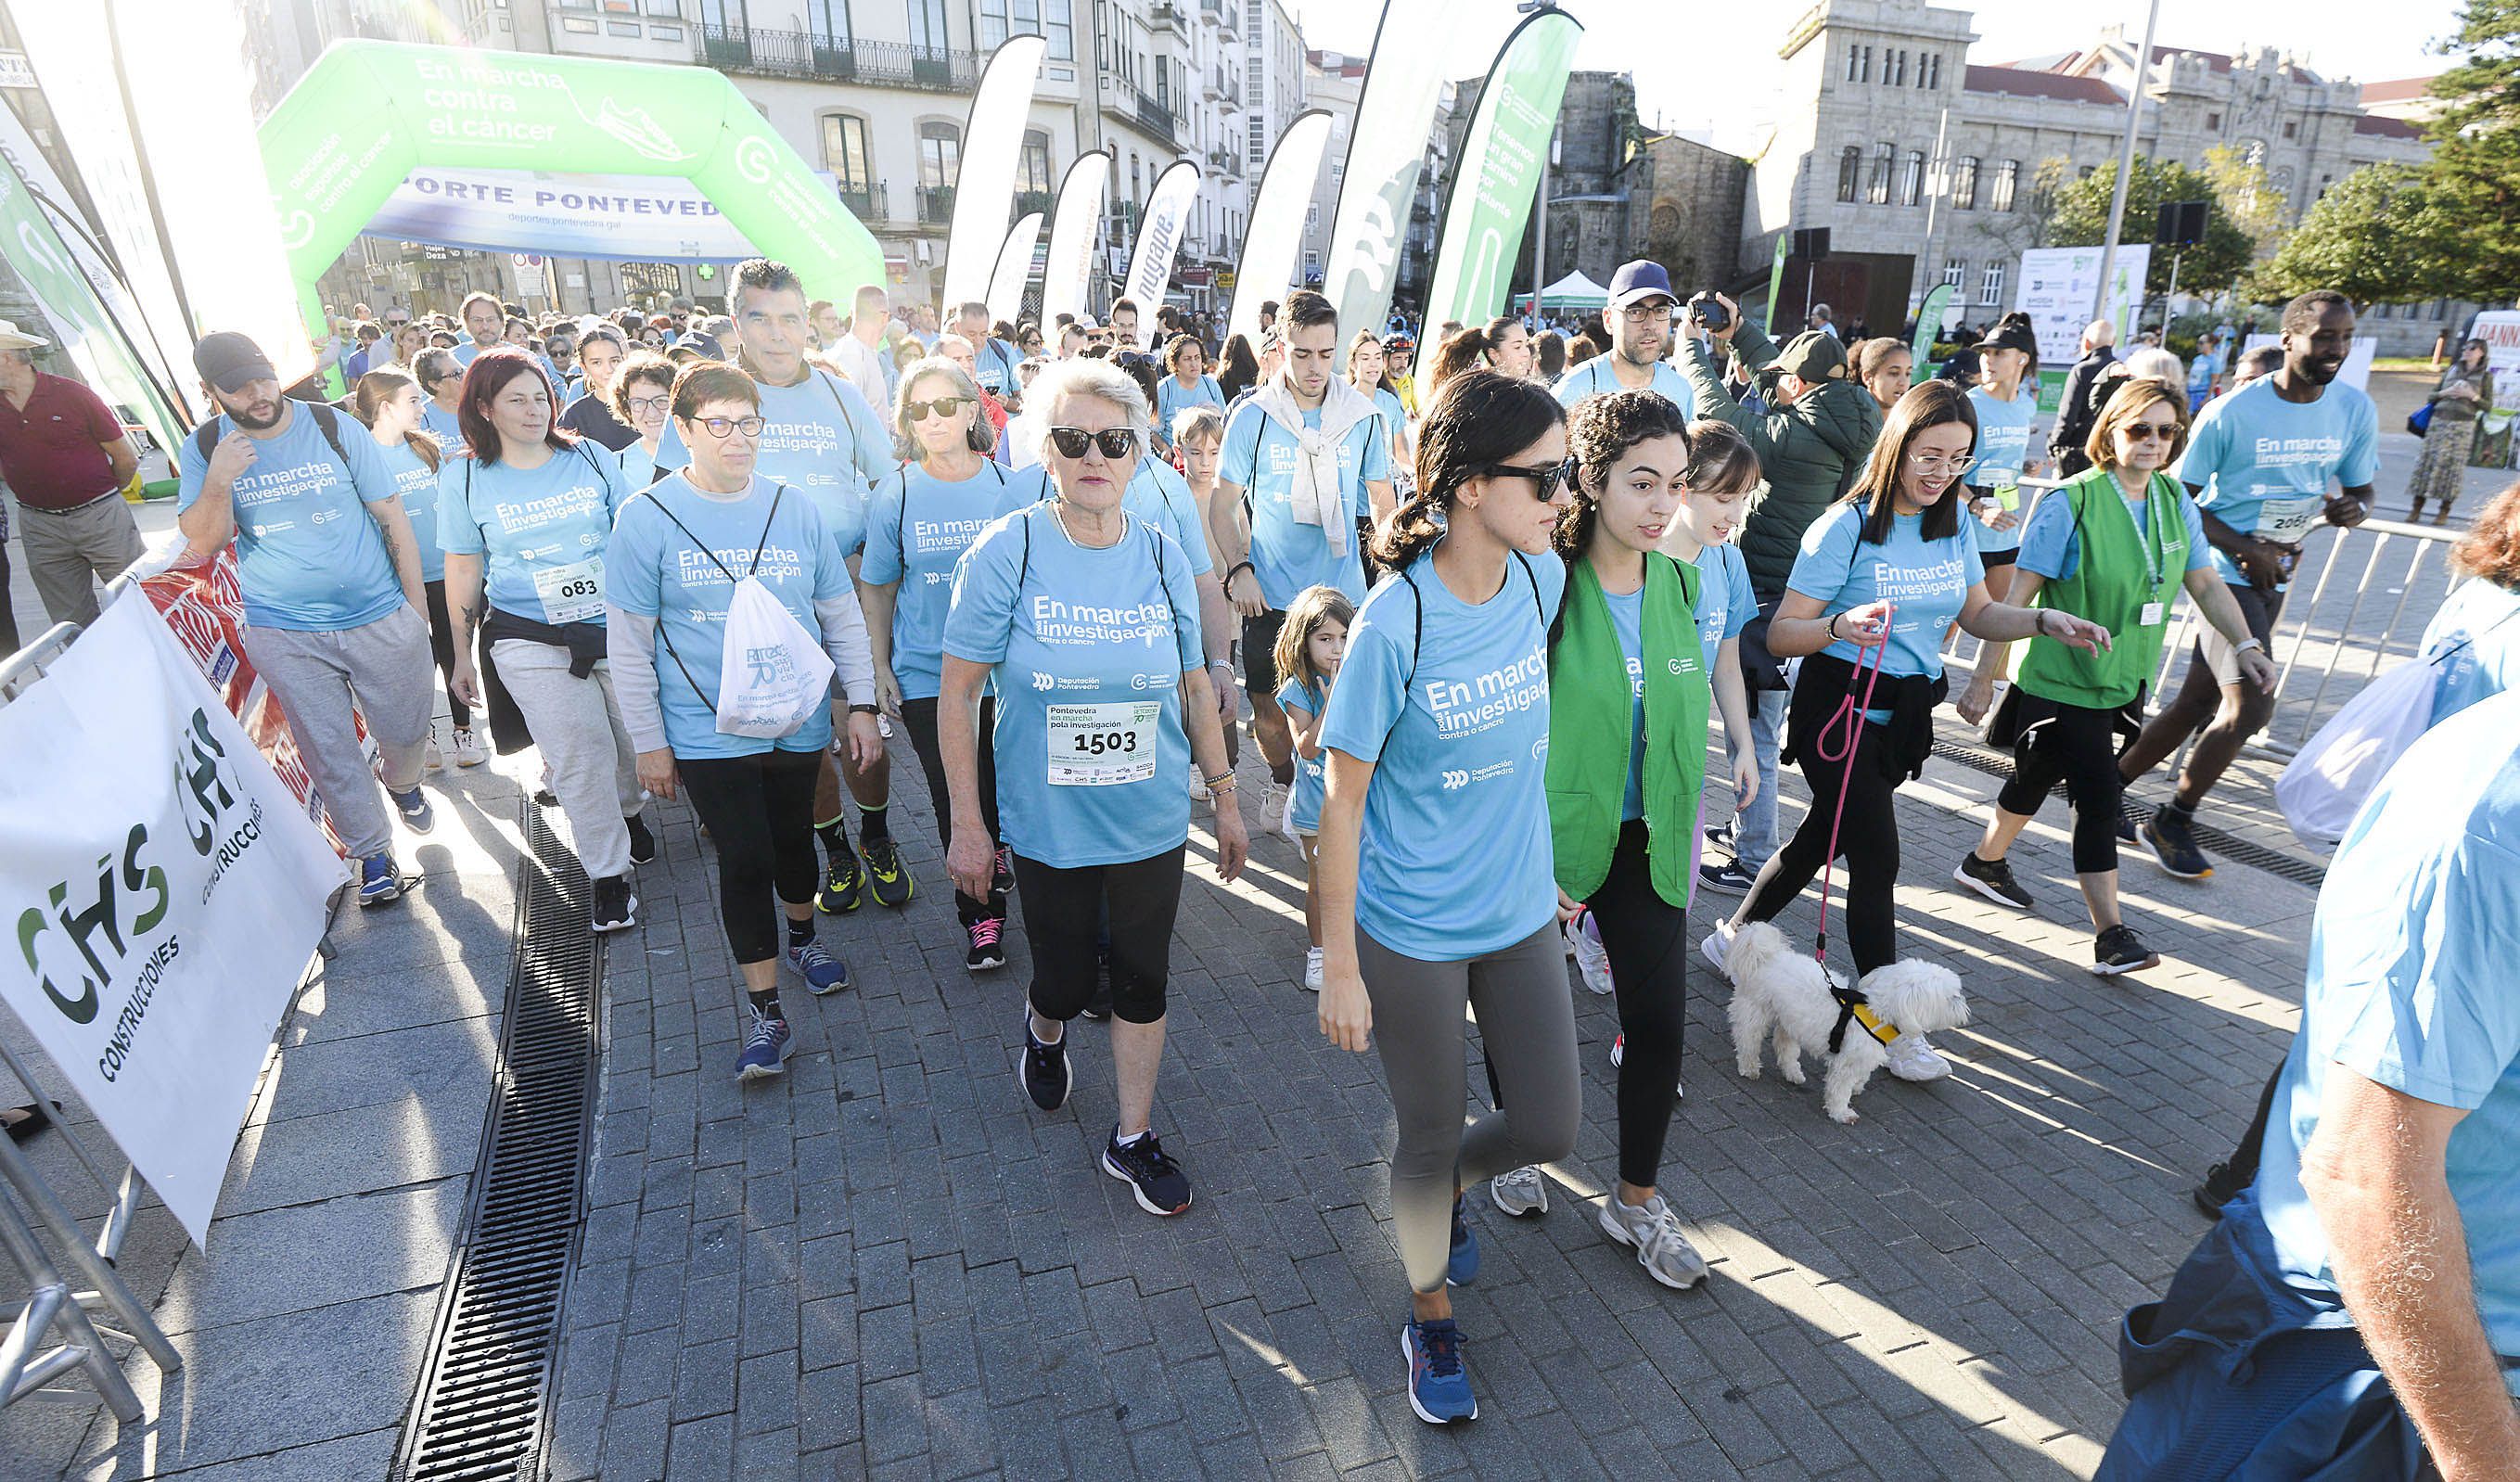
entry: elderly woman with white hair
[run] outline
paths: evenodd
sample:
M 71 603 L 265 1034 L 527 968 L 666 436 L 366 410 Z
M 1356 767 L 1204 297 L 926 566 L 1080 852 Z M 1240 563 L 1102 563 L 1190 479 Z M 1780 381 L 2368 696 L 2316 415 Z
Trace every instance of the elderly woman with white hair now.
M 1040 420 L 1053 495 L 994 521 L 959 560 L 945 623 L 937 723 L 952 813 L 947 868 L 959 891 L 983 897 L 991 886 L 995 851 L 982 807 L 980 746 L 991 748 L 1001 830 L 1024 904 L 1024 928 L 1033 964 L 1018 1079 L 1042 1110 L 1062 1106 L 1070 1085 L 1064 1032 L 1098 988 L 1097 921 L 1107 922 L 1118 1122 L 1100 1158 L 1103 1171 L 1131 1184 L 1140 1206 L 1156 1215 L 1178 1215 L 1192 1203 L 1190 1182 L 1151 1132 L 1152 1098 L 1165 1036 L 1165 985 L 1189 831 L 1190 800 L 1179 781 L 1194 756 L 1215 800 L 1218 877 L 1238 877 L 1248 849 L 1202 648 L 1192 561 L 1173 538 L 1123 509 L 1123 495 L 1148 445 L 1148 406 L 1141 386 L 1108 362 L 1080 358 L 1047 368 L 1025 396 Z M 986 741 L 975 724 L 982 684 L 994 675 L 997 706 Z
M 975 380 L 956 359 L 933 355 L 912 364 L 897 387 L 892 423 L 899 469 L 871 482 L 867 498 L 867 534 L 857 577 L 874 655 L 878 705 L 904 724 L 930 787 L 942 842 L 950 842 L 947 777 L 938 741 L 938 714 L 946 619 L 957 563 L 985 528 L 1012 507 L 1009 475 L 989 455 L 997 443 Z M 983 827 L 994 845 L 992 877 L 985 892 L 957 892 L 957 909 L 967 939 L 967 967 L 975 973 L 1004 966 L 1003 934 L 1012 863 L 997 840 L 996 784 L 990 756 L 978 754 L 977 798 Z M 984 696 L 978 702 L 981 729 L 992 723 L 994 699 Z

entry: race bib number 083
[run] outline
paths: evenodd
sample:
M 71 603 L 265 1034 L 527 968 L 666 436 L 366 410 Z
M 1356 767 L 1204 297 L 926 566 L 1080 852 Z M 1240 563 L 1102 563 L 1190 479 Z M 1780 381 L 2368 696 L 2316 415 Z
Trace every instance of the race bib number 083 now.
M 1148 780 L 1155 775 L 1158 725 L 1162 710 L 1160 701 L 1122 701 L 1091 704 L 1054 704 L 1047 706 L 1048 755 L 1047 781 L 1053 786 L 1112 786 Z
M 535 569 L 531 575 L 548 623 L 559 624 L 602 618 L 606 605 L 602 557 L 591 557 L 578 562 Z

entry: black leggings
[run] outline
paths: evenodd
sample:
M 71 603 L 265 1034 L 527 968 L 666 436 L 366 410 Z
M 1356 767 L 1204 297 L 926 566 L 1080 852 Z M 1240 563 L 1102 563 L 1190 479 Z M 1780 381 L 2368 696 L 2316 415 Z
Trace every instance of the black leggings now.
M 1098 987 L 1098 927 L 1106 921 L 1113 1017 L 1130 1023 L 1154 1023 L 1164 1018 L 1169 951 L 1183 879 L 1185 845 L 1176 845 L 1152 857 L 1131 863 L 1068 868 L 1052 867 L 1015 853 L 1012 868 L 1026 906 L 1022 924 L 1033 962 L 1030 1006 L 1044 1018 L 1064 1023 L 1082 1011 Z
M 1895 961 L 1894 890 L 1901 853 L 1893 799 L 1897 785 L 1883 775 L 1882 755 L 1887 728 L 1868 721 L 1862 726 L 1853 765 L 1821 757 L 1815 744 L 1799 746 L 1798 764 L 1813 793 L 1810 809 L 1797 831 L 1761 871 L 1738 919 L 1746 922 L 1770 921 L 1791 903 L 1828 861 L 1828 836 L 1842 787 L 1845 795 L 1836 855 L 1846 861 L 1843 906 L 1846 941 L 1860 975 Z
M 739 758 L 677 758 L 676 769 L 693 808 L 711 836 L 718 855 L 720 907 L 727 938 L 739 965 L 775 960 L 781 953 L 781 913 L 770 904 L 770 894 L 790 906 L 812 902 L 821 878 L 812 823 L 813 801 L 823 754 L 774 749 Z
M 1998 807 L 2010 814 L 2034 817 L 2059 779 L 2066 784 L 2074 818 L 2072 840 L 2073 868 L 2079 876 L 2116 872 L 2119 864 L 2116 831 L 2124 786 L 2117 764 L 2115 725 L 2119 711 L 2051 702 L 2053 715 L 2038 724 L 2023 743 L 2015 747 L 2015 772 L 1999 792 Z
M 941 844 L 951 846 L 951 819 L 949 791 L 938 740 L 938 698 L 903 699 L 900 713 L 929 788 Z M 993 848 L 1001 841 L 993 750 L 994 696 L 985 695 L 978 703 L 976 724 L 977 783 L 982 818 Z M 956 888 L 956 901 L 960 920 L 967 927 L 979 919 L 1002 920 L 1007 916 L 1007 897 L 993 885 L 986 900 L 976 899 Z
M 1681 1070 L 1685 1013 L 1685 968 L 1688 957 L 1687 912 L 1664 901 L 1651 885 L 1646 827 L 1641 820 L 1624 823 L 1607 877 L 1585 903 L 1594 916 L 1609 965 L 1625 1045 L 1618 1079 L 1619 1178 L 1639 1188 L 1655 1187 Z
M 455 668 L 456 653 L 443 578 L 425 583 L 425 597 L 431 652 L 440 675 L 451 681 Z M 454 696 L 449 688 L 448 700 L 452 726 L 458 730 L 470 729 L 471 709 Z

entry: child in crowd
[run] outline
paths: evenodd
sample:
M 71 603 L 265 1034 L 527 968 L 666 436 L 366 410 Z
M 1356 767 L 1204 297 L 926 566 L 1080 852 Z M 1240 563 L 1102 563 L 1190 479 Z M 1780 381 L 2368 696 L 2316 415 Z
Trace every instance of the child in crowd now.
M 1306 920 L 1309 941 L 1302 982 L 1306 990 L 1319 992 L 1323 986 L 1325 964 L 1318 898 L 1313 879 L 1316 839 L 1325 792 L 1325 761 L 1320 736 L 1329 691 L 1344 655 L 1348 631 L 1356 612 L 1350 600 L 1336 588 L 1315 585 L 1299 593 L 1289 606 L 1277 643 L 1276 665 L 1282 680 L 1274 696 L 1284 711 L 1297 756 L 1297 771 L 1282 829 L 1295 838 L 1306 865 Z

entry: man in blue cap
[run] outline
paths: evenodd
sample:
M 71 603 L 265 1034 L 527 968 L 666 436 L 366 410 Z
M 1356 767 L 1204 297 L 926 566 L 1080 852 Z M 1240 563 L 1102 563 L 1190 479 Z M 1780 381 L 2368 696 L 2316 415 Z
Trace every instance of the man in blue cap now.
M 1651 389 L 1675 403 L 1686 417 L 1694 416 L 1695 398 L 1690 386 L 1665 357 L 1671 348 L 1678 301 L 1666 271 L 1659 263 L 1642 259 L 1622 264 L 1613 277 L 1604 317 L 1611 342 L 1610 350 L 1569 370 L 1553 386 L 1553 395 L 1568 408 L 1595 393 L 1623 389 Z

